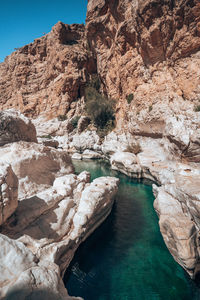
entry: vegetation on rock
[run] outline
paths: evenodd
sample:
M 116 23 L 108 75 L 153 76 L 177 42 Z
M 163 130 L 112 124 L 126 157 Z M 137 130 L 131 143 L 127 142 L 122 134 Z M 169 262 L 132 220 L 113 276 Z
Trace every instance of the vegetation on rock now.
M 80 119 L 80 116 L 75 116 L 71 121 L 72 126 L 75 128 L 77 128 L 79 119 Z
M 126 98 L 126 99 L 129 105 L 132 101 L 134 97 L 132 92 L 131 94 L 127 95 Z
M 153 108 L 153 106 L 151 105 L 149 105 L 149 112 L 151 112 Z
M 93 78 L 89 84 L 85 89 L 85 103 L 86 101 L 85 108 L 88 116 L 93 122 L 96 127 L 101 131 L 110 128 L 110 130 L 113 129 L 114 125 L 115 118 L 114 111 L 114 104 L 115 104 L 113 100 L 106 97 L 104 95 L 99 92 L 100 86 L 100 85 L 99 81 L 97 77 Z
M 48 135 L 45 135 L 39 136 L 40 138 L 51 139 L 52 139 L 52 137 L 49 133 Z

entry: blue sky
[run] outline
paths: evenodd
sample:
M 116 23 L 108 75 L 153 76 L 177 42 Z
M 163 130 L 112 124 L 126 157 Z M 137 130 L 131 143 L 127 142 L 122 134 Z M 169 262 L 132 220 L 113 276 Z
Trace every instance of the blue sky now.
M 0 62 L 15 49 L 31 42 L 35 39 L 50 31 L 53 25 L 60 21 L 61 21 L 67 24 L 78 23 L 85 23 L 87 4 L 88 0 L 36 0 L 32 1 L 28 0 L 1 0 L 0 3 Z

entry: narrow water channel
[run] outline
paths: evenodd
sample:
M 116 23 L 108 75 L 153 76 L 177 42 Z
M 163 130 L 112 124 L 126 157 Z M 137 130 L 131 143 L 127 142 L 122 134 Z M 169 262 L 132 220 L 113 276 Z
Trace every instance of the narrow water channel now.
M 158 219 L 153 207 L 153 202 L 154 198 L 150 184 L 138 183 L 126 176 L 114 171 L 110 170 L 109 165 L 101 161 L 74 161 L 74 165 L 77 173 L 86 170 L 90 172 L 92 179 L 102 176 L 117 176 L 120 180 L 119 190 L 116 197 L 116 201 L 110 216 L 106 220 L 79 248 L 68 270 L 65 275 L 64 281 L 70 295 L 83 297 L 86 300 L 167 300 L 183 300 L 200 299 L 200 293 L 199 289 L 178 264 L 173 259 L 166 248 L 159 230 Z

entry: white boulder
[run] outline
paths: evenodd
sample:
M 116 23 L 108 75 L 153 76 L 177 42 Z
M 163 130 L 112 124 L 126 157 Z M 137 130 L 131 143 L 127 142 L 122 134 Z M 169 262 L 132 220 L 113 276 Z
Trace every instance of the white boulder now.
M 36 133 L 35 127 L 34 126 L 31 121 L 19 112 L 13 109 L 8 109 L 10 110 L 1 111 L 0 114 L 0 146 L 17 141 L 37 142 Z
M 113 155 L 112 155 L 110 159 L 111 167 L 114 170 L 118 170 L 123 173 L 131 177 L 137 178 L 141 178 L 141 168 L 137 161 L 137 158 L 135 154 L 127 152 L 117 152 Z
M 19 180 L 19 199 L 26 197 L 29 197 L 39 191 L 41 191 L 48 187 L 52 185 L 56 177 L 73 172 L 74 169 L 71 162 L 71 159 L 67 153 L 63 151 L 59 151 L 55 149 L 38 144 L 34 143 L 22 142 L 22 141 L 3 146 L 0 149 L 0 162 L 10 164 L 14 172 Z
M 39 262 L 38 258 L 22 243 L 11 239 L 1 234 L 0 235 L 0 288 L 1 286 L 0 295 L 0 299 L 24 300 L 28 298 L 36 300 L 42 299 L 57 300 L 73 300 L 74 298 L 69 296 L 65 288 L 61 278 L 58 266 L 50 262 Z

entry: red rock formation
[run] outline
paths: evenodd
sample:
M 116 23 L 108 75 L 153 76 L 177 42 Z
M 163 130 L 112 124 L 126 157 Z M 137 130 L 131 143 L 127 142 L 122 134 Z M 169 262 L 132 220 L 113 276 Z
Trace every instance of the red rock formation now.
M 158 0 L 142 0 L 137 1 L 127 0 L 123 1 L 99 0 L 100 1 L 89 0 L 87 18 L 87 36 L 89 45 L 97 60 L 97 70 L 100 76 L 105 92 L 111 97 L 120 100 L 118 107 L 118 124 L 120 128 L 127 118 L 129 122 L 131 117 L 127 117 L 127 111 L 132 111 L 134 115 L 134 119 L 138 119 L 137 114 L 144 109 L 151 110 L 155 104 L 167 103 L 182 100 L 197 101 L 199 97 L 199 92 L 200 78 L 199 74 L 200 58 L 199 54 L 200 46 L 199 21 L 200 21 L 200 3 L 196 0 L 166 0 L 162 1 Z M 127 103 L 126 98 L 129 94 L 133 94 L 134 98 L 131 104 L 131 110 Z M 156 120 L 160 122 L 163 118 L 159 115 Z M 145 120 L 149 122 L 149 114 Z M 155 115 L 151 119 L 155 121 Z
M 50 33 L 36 40 L 32 44 L 22 47 L 7 58 L 4 63 L 0 64 L 0 109 L 14 107 L 29 116 L 35 117 L 43 113 L 50 118 L 61 114 L 65 114 L 72 109 L 68 116 L 72 117 L 77 107 L 77 99 L 84 95 L 84 87 L 91 74 L 97 71 L 100 78 L 102 91 L 110 97 L 117 100 L 117 124 L 119 129 L 131 123 L 133 133 L 141 132 L 148 135 L 157 130 L 160 137 L 164 127 L 166 114 L 166 106 L 172 110 L 176 107 L 179 112 L 182 108 L 186 110 L 198 104 L 200 89 L 200 76 L 199 72 L 200 60 L 200 4 L 198 0 L 134 0 L 89 0 L 86 24 L 86 35 L 84 25 L 66 25 L 60 22 L 54 26 Z M 133 99 L 128 105 L 126 98 L 131 94 Z M 133 125 L 132 118 L 137 124 Z M 140 112 L 144 113 L 140 117 Z
M 40 114 L 44 113 L 49 117 L 65 114 L 69 110 L 71 102 L 75 101 L 83 95 L 83 87 L 88 78 L 88 74 L 96 71 L 96 67 L 91 56 L 87 54 L 86 45 L 84 25 L 73 24 L 71 26 L 58 22 L 52 29 L 50 33 L 19 49 L 6 58 L 4 63 L 0 64 L 0 97 L 1 109 L 14 107 L 29 116 L 34 117 Z

